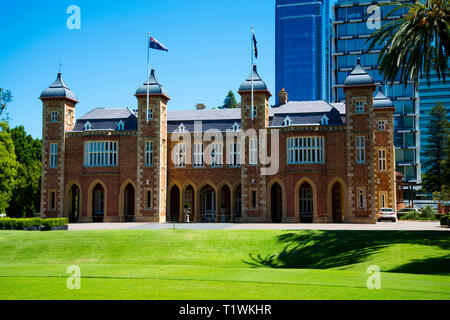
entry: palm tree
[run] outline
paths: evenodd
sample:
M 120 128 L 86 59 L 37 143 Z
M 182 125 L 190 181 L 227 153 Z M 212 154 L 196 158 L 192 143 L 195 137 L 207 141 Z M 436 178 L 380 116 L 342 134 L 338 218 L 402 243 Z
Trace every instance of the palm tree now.
M 399 81 L 405 84 L 409 81 L 418 81 L 420 77 L 425 76 L 428 81 L 431 70 L 435 69 L 437 76 L 445 81 L 445 74 L 448 70 L 448 59 L 450 55 L 450 0 L 419 0 L 415 2 L 406 3 L 398 1 L 384 4 L 380 6 L 394 6 L 386 18 L 397 12 L 407 12 L 403 16 L 387 24 L 373 34 L 369 40 L 372 40 L 369 50 L 373 49 L 377 43 L 382 46 L 378 62 L 385 81 L 390 82 Z

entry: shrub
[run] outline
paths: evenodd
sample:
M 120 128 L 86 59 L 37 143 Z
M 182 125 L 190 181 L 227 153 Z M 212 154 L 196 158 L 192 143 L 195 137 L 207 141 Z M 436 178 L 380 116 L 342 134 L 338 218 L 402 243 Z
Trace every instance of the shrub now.
M 429 206 L 424 207 L 420 214 L 421 217 L 427 219 L 433 219 L 434 215 L 434 211 L 432 207 L 428 205 Z
M 42 226 L 48 228 L 60 226 L 64 226 L 68 225 L 68 219 L 66 218 L 51 218 L 49 219 L 42 219 Z
M 7 229 L 11 229 L 12 225 L 12 223 L 13 219 L 9 218 L 0 218 L 0 229 L 4 229 L 3 228 Z
M 420 218 L 419 214 L 415 211 L 408 211 L 404 213 L 399 217 L 399 219 L 404 220 L 419 220 Z

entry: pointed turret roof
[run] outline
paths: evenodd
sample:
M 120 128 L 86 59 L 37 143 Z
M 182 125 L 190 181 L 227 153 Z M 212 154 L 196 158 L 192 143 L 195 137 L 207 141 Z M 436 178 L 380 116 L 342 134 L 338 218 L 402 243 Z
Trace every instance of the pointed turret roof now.
M 375 85 L 375 81 L 374 80 L 366 71 L 361 64 L 361 59 L 359 58 L 358 57 L 357 62 L 355 67 L 351 73 L 346 79 L 344 83 L 344 86 L 354 86 L 371 85 Z
M 78 102 L 77 97 L 65 83 L 62 77 L 62 76 L 61 72 L 59 72 L 56 79 L 52 85 L 48 88 L 43 91 L 40 96 L 40 99 L 45 98 L 65 98 Z
M 156 78 L 154 69 L 152 69 L 151 72 L 149 80 L 149 94 L 152 95 L 163 95 L 169 99 L 171 99 L 170 98 L 167 92 L 164 88 L 158 81 Z M 135 95 L 147 95 L 147 80 L 144 84 L 137 89 Z
M 252 85 L 252 76 L 253 74 L 253 90 L 256 91 L 268 91 L 267 85 L 265 83 L 259 75 L 257 71 L 257 67 L 254 64 L 252 74 L 244 81 L 239 88 L 239 92 L 246 91 L 251 91 Z
M 382 88 L 380 85 L 380 89 L 374 98 L 373 108 L 394 108 L 394 104 L 392 100 L 387 97 L 384 94 L 382 90 Z

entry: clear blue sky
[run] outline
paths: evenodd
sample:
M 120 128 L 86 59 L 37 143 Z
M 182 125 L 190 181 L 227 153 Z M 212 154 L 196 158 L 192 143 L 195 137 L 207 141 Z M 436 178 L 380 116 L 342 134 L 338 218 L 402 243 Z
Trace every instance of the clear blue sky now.
M 196 103 L 205 103 L 209 109 L 221 105 L 229 89 L 235 91 L 250 73 L 250 26 L 254 26 L 258 41 L 260 57 L 257 61 L 259 72 L 274 95 L 275 65 L 275 0 L 230 0 L 222 1 L 200 0 L 74 1 L 3 1 L 0 23 L 2 46 L 0 50 L 0 87 L 11 90 L 15 100 L 8 105 L 12 126 L 24 125 L 26 130 L 35 137 L 41 137 L 42 104 L 38 98 L 42 90 L 46 88 L 55 80 L 58 70 L 58 59 L 62 60 L 62 71 L 65 82 L 76 94 L 80 102 L 77 106 L 76 114 L 77 118 L 96 107 L 136 107 L 135 91 L 146 79 L 147 32 L 168 47 L 169 53 L 151 50 L 151 67 L 156 69 L 157 77 L 170 94 L 169 110 L 193 109 Z M 67 7 L 74 4 L 81 8 L 81 30 L 70 30 L 66 27 Z
M 169 53 L 151 50 L 151 67 L 156 69 L 158 80 L 164 85 L 172 99 L 169 103 L 169 110 L 193 109 L 196 103 L 205 103 L 208 108 L 216 107 L 222 103 L 228 90 L 236 91 L 240 84 L 250 73 L 250 25 L 255 27 L 261 56 L 257 61 L 260 74 L 273 92 L 274 88 L 274 27 L 275 1 L 247 0 L 208 1 L 204 0 L 124 1 L 10 1 L 2 3 L 2 18 L 0 22 L 2 33 L 2 47 L 0 51 L 0 87 L 11 90 L 15 100 L 8 105 L 12 126 L 24 125 L 26 130 L 35 137 L 41 137 L 42 104 L 38 98 L 42 90 L 46 88 L 55 80 L 58 70 L 57 62 L 61 56 L 63 78 L 79 99 L 76 112 L 77 118 L 96 107 L 136 107 L 135 90 L 146 80 L 147 32 L 169 48 Z M 81 30 L 69 30 L 66 26 L 67 6 L 77 4 L 81 10 Z

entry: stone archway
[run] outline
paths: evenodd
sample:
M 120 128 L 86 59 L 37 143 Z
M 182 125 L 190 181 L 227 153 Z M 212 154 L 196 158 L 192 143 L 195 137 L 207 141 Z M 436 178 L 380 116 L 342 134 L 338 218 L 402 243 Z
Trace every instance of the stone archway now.
M 332 218 L 334 223 L 342 223 L 343 221 L 344 208 L 343 199 L 343 188 L 339 182 L 335 182 L 332 187 L 331 196 L 332 214 Z
M 75 184 L 73 184 L 69 190 L 68 201 L 68 214 L 69 222 L 71 223 L 77 223 L 80 217 L 80 209 L 81 200 L 80 202 L 81 194 L 79 187 Z
M 133 222 L 135 218 L 135 190 L 132 184 L 128 183 L 124 190 L 124 195 L 123 208 L 124 218 L 125 222 Z
M 169 198 L 170 196 L 169 203 L 169 221 L 177 222 L 180 220 L 181 214 L 181 204 L 180 206 L 181 200 L 181 194 L 180 189 L 177 185 L 173 185 L 171 189 L 170 188 L 170 193 Z
M 218 214 L 219 222 L 224 223 L 230 222 L 231 220 L 231 214 L 232 210 L 231 205 L 231 188 L 226 184 L 224 184 L 221 188 L 219 192 L 219 209 L 220 209 Z
M 102 184 L 98 183 L 99 184 L 96 184 L 92 191 L 92 216 L 93 222 L 102 222 L 104 221 L 105 211 L 105 190 Z
M 270 193 L 270 201 L 271 215 L 271 219 L 272 223 L 280 223 L 282 222 L 283 214 L 283 192 L 282 188 L 278 182 L 276 182 L 271 186 Z
M 301 223 L 313 223 L 314 207 L 314 196 L 313 189 L 309 182 L 304 181 L 300 186 L 298 198 L 299 204 L 299 217 Z
M 207 184 L 202 187 L 198 193 L 199 199 L 198 204 L 198 222 L 214 222 L 217 214 L 216 203 L 216 191 L 211 185 Z

